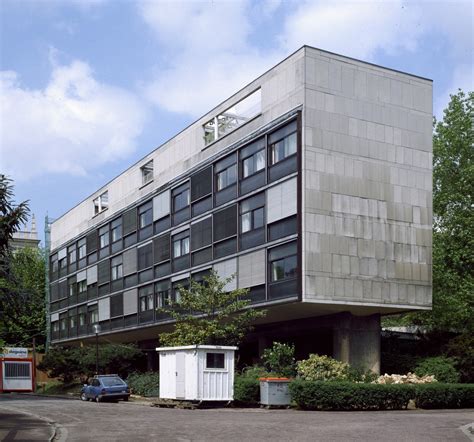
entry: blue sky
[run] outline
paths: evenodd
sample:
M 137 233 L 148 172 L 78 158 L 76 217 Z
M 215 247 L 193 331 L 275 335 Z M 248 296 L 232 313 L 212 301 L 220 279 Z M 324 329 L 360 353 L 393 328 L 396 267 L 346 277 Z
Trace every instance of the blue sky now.
M 44 215 L 59 216 L 208 110 L 304 44 L 434 79 L 434 112 L 439 118 L 450 97 L 457 89 L 473 90 L 473 6 L 471 1 L 327 1 L 226 1 L 38 0 L 1 0 L 0 5 L 0 94 L 0 171 L 14 178 L 17 201 L 29 199 L 42 237 Z

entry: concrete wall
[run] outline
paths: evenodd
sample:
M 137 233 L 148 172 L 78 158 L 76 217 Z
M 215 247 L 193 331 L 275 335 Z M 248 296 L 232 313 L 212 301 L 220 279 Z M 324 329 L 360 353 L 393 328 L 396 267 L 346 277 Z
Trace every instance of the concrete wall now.
M 432 83 L 428 80 L 392 71 L 306 47 L 304 124 L 303 193 L 305 211 L 303 223 L 304 271 L 303 300 L 310 302 L 404 306 L 414 308 L 427 308 L 431 305 L 432 143 Z
M 298 51 L 209 112 L 190 126 L 155 150 L 144 158 L 55 221 L 51 228 L 51 249 L 54 250 L 83 232 L 107 219 L 111 219 L 115 213 L 150 194 L 155 190 L 237 141 L 283 114 L 303 103 L 304 95 L 304 48 Z M 202 125 L 218 114 L 231 106 L 261 86 L 262 106 L 261 115 L 205 148 Z M 93 217 L 93 199 L 105 191 L 108 190 L 109 209 Z M 154 181 L 142 188 L 140 167 L 152 159 L 154 163 Z

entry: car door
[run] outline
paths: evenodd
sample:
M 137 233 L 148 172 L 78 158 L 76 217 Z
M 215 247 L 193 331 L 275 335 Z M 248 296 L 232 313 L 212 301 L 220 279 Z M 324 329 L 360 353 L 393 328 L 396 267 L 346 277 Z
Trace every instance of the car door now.
M 100 381 L 97 379 L 92 379 L 90 390 L 90 398 L 95 399 L 100 394 L 101 386 Z

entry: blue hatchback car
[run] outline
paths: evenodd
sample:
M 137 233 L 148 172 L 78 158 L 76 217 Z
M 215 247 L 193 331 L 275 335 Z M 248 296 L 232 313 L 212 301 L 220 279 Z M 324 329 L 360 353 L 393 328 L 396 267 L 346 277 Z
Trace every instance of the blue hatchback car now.
M 90 379 L 88 384 L 84 384 L 81 391 L 81 400 L 85 401 L 92 400 L 98 402 L 108 400 L 113 401 L 117 401 L 121 399 L 125 401 L 128 401 L 130 394 L 130 390 L 128 386 L 118 375 L 114 374 L 115 375 L 96 375 L 94 378 Z

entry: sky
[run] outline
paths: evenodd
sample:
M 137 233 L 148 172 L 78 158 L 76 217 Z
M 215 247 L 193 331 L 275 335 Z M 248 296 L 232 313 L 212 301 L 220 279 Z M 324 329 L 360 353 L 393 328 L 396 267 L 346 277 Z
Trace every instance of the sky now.
M 473 90 L 473 3 L 469 1 L 358 1 L 204 0 L 200 1 L 120 0 L 0 0 L 0 171 L 14 179 L 16 202 L 28 199 L 42 240 L 45 216 L 58 217 L 242 87 L 305 44 L 431 79 L 434 83 L 434 113 L 439 119 L 449 100 L 449 95 L 458 89 Z

